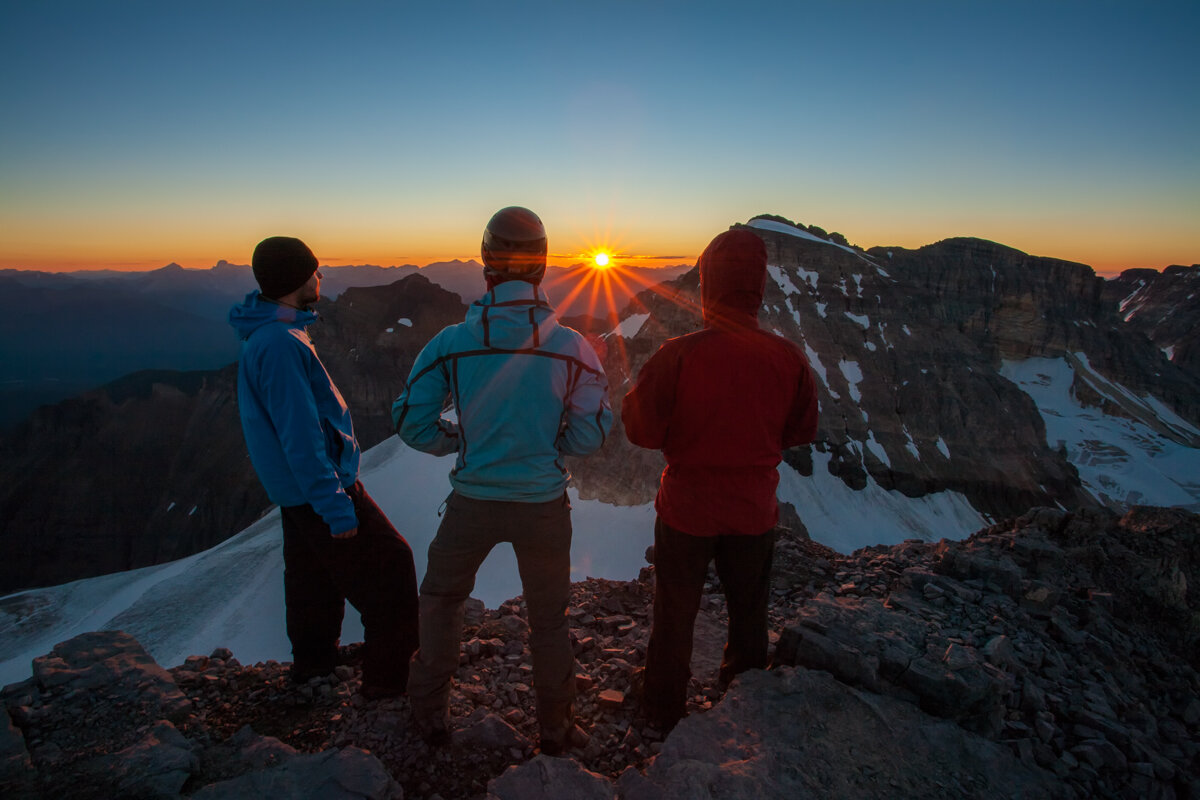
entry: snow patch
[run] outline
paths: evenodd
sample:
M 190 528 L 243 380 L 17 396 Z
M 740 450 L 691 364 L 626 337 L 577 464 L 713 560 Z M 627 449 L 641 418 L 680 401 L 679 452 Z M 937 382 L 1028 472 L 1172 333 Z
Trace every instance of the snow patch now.
M 905 449 L 918 461 L 922 460 L 921 459 L 920 451 L 912 437 L 906 426 L 903 427 L 903 432 L 906 438 Z
M 1120 312 L 1124 312 L 1129 305 L 1137 298 L 1142 289 L 1145 285 L 1145 281 L 1139 280 L 1133 291 L 1120 302 L 1118 307 Z
M 787 224 L 765 219 L 754 219 L 747 223 L 748 227 L 782 233 L 835 247 L 854 254 L 859 255 L 853 248 L 823 239 L 808 232 Z
M 847 311 L 843 312 L 845 316 L 857 324 L 865 330 L 869 329 L 870 325 L 870 320 L 867 315 L 855 314 Z
M 868 450 L 875 455 L 878 460 L 886 466 L 890 468 L 891 464 L 886 452 L 882 446 L 875 438 L 873 431 L 868 431 L 868 437 L 865 443 Z
M 796 294 L 800 294 L 800 290 L 795 285 L 782 267 L 774 265 L 767 265 L 768 272 L 779 287 L 786 295 Z
M 804 347 L 810 366 L 820 379 L 822 383 L 828 387 L 828 379 L 826 370 L 821 361 L 818 353 L 805 341 Z
M 863 490 L 855 491 L 827 470 L 832 454 L 813 451 L 813 476 L 804 478 L 785 462 L 779 465 L 780 483 L 777 496 L 795 507 L 813 540 L 847 554 L 863 547 L 879 544 L 892 545 L 914 538 L 932 542 L 942 539 L 962 540 L 991 522 L 972 507 L 966 497 L 956 492 L 946 491 L 919 498 L 909 498 L 899 491 L 882 489 L 872 478 Z
M 786 301 L 787 308 L 796 324 L 798 328 L 802 327 L 800 315 L 797 309 L 793 305 L 791 296 L 789 296 Z
M 624 338 L 632 338 L 638 334 L 646 321 L 650 316 L 649 312 L 648 313 L 634 314 L 621 321 L 615 329 L 604 337 L 605 339 L 614 334 L 622 336 Z
M 1077 368 L 1065 358 L 1055 359 L 1040 358 L 1002 362 L 1001 374 L 1018 385 L 1033 399 L 1045 423 L 1047 446 L 1065 451 L 1068 459 L 1078 470 L 1083 487 L 1100 501 L 1119 507 L 1135 504 L 1200 508 L 1200 449 L 1186 445 L 1180 438 L 1199 433 L 1194 426 L 1178 417 L 1154 397 L 1142 398 L 1092 372 L 1083 354 L 1075 354 Z M 1083 407 L 1071 390 L 1079 370 L 1092 387 L 1129 409 L 1152 415 L 1143 420 L 1110 416 L 1093 407 Z M 1150 422 L 1155 421 L 1166 428 L 1155 429 Z
M 935 444 L 937 448 L 948 461 L 951 457 L 950 452 L 946 443 L 943 438 L 939 436 Z
M 849 392 L 852 400 L 856 403 L 861 402 L 861 394 L 858 387 L 863 378 L 863 374 L 858 362 L 843 360 L 839 362 L 839 368 L 846 380 L 849 386 Z
M 1125 400 L 1127 406 L 1132 405 L 1134 410 L 1143 412 L 1147 411 L 1174 432 L 1187 437 L 1200 437 L 1200 429 L 1177 415 L 1153 395 L 1139 395 L 1120 385 L 1109 381 L 1093 369 L 1085 353 L 1075 351 L 1072 355 L 1082 367 L 1085 377 L 1095 389 L 1119 402 Z
M 893 349 L 893 345 L 889 341 L 886 330 L 886 324 L 880 321 L 876 326 L 880 339 L 886 348 Z

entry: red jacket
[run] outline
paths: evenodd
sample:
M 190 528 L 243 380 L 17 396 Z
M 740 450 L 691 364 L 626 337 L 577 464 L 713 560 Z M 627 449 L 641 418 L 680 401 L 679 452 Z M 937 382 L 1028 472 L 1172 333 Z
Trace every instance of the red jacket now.
M 622 415 L 627 438 L 638 446 L 662 450 L 667 461 L 656 500 L 656 511 L 667 525 L 689 534 L 703 536 L 732 534 L 759 535 L 771 530 L 777 522 L 777 470 L 783 448 L 809 443 L 816 435 L 818 411 L 816 385 L 804 352 L 791 341 L 760 329 L 756 320 L 766 286 L 766 250 L 761 238 L 747 230 L 732 230 L 715 238 L 699 259 L 705 329 L 667 341 L 642 367 L 635 386 L 623 399 Z

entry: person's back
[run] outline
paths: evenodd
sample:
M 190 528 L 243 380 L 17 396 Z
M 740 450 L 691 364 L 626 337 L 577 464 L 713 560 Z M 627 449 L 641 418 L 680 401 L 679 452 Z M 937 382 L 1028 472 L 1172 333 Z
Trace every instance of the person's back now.
M 435 745 L 449 739 L 449 691 L 458 658 L 464 607 L 480 565 L 496 544 L 510 542 L 517 559 L 530 626 L 530 643 L 542 751 L 551 755 L 581 743 L 585 736 L 574 724 L 574 659 L 566 616 L 570 585 L 571 524 L 564 456 L 588 454 L 600 447 L 611 425 L 606 379 L 596 354 L 579 333 L 559 325 L 540 287 L 548 245 L 540 218 L 527 209 L 511 206 L 494 215 L 485 230 L 481 249 L 489 291 L 471 307 L 465 322 L 444 329 L 428 343 L 416 359 L 406 387 L 392 407 L 398 435 L 410 446 L 436 455 L 457 454 L 442 521 L 429 548 L 427 571 L 420 588 L 421 640 L 410 672 L 409 693 L 415 720 L 427 740 Z M 448 400 L 453 404 L 457 420 L 441 416 Z
M 694 621 L 709 563 L 715 561 L 729 607 L 729 634 L 721 669 L 723 683 L 746 669 L 765 666 L 767 651 L 766 610 L 778 504 L 775 495 L 782 450 L 814 439 L 818 413 L 815 382 L 803 352 L 794 343 L 758 328 L 757 316 L 766 286 L 766 250 L 754 233 L 737 229 L 716 237 L 699 260 L 705 329 L 668 341 L 643 365 L 634 388 L 625 396 L 621 411 L 627 436 L 635 445 L 662 450 L 667 463 L 656 499 L 654 624 L 647 653 L 643 699 L 647 716 L 657 725 L 669 729 L 684 714 Z
M 570 479 L 562 457 L 590 453 L 601 445 L 607 429 L 594 419 L 589 425 L 579 415 L 596 415 L 606 404 L 606 389 L 600 364 L 580 333 L 558 324 L 553 310 L 538 286 L 520 279 L 499 283 L 470 307 L 465 321 L 446 328 L 431 340 L 415 363 L 409 384 L 393 409 L 399 435 L 413 447 L 430 452 L 457 452 L 458 458 L 450 480 L 456 491 L 475 499 L 543 502 L 561 495 Z M 447 388 L 456 410 L 458 430 L 448 439 L 441 412 Z
M 669 524 L 697 535 L 758 534 L 775 524 L 777 508 L 775 494 L 782 449 L 811 441 L 816 427 L 815 383 L 803 351 L 790 340 L 758 328 L 757 317 L 765 282 L 765 251 L 756 234 L 737 230 L 720 236 L 701 261 L 701 288 L 706 328 L 666 342 L 640 372 L 636 388 L 624 399 L 623 421 L 628 439 L 639 446 L 662 450 L 668 465 L 664 472 L 656 506 Z

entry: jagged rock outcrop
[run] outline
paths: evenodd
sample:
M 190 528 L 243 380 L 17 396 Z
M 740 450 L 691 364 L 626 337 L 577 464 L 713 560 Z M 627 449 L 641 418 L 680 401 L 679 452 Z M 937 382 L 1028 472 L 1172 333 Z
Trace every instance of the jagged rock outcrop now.
M 1051 798 L 1060 796 L 1061 784 L 1053 776 L 1018 762 L 1004 745 L 969 734 L 951 723 L 929 717 L 909 703 L 849 687 L 822 671 L 786 667 L 770 672 L 757 671 L 739 680 L 711 712 L 683 721 L 664 743 L 662 751 L 643 775 L 629 770 L 618 781 L 623 800 L 650 800 L 661 797 L 686 797 L 698 800 L 753 800 L 764 797 L 852 800 L 856 798 Z M 891 744 L 902 735 L 902 747 Z
M 20 760 L 0 765 L 0 783 L 6 797 L 141 798 L 176 798 L 184 792 L 198 800 L 274 797 L 309 797 L 313 787 L 321 787 L 321 798 L 402 798 L 402 791 L 374 757 L 353 746 L 306 755 L 273 738 L 258 736 L 248 726 L 222 744 L 191 735 L 192 703 L 169 672 L 155 663 L 132 637 L 120 632 L 98 632 L 79 635 L 34 661 L 32 679 L 6 688 L 7 751 L 19 750 Z M 197 778 L 206 784 L 197 790 Z
M 1111 305 L 1116 307 L 1126 325 L 1143 334 L 1162 350 L 1170 362 L 1200 378 L 1200 265 L 1172 265 L 1160 272 L 1148 269 L 1130 269 L 1105 283 L 1104 298 Z
M 956 328 L 994 363 L 1003 358 L 1057 357 L 1082 352 L 1094 368 L 1108 378 L 1138 393 L 1153 392 L 1183 417 L 1195 422 L 1200 418 L 1200 385 L 1194 375 L 1165 362 L 1166 357 L 1137 336 L 1122 335 L 1123 324 L 1112 299 L 1113 289 L 1087 265 L 1033 256 L 983 239 L 950 239 L 912 251 L 901 248 L 877 247 L 867 251 L 901 280 L 916 290 L 908 294 L 903 313 L 913 318 L 942 313 L 946 327 Z M 1162 318 L 1166 309 L 1162 307 L 1148 318 Z
M 653 567 L 630 582 L 590 580 L 574 584 L 569 614 L 577 661 L 578 717 L 591 739 L 567 760 L 537 754 L 528 634 L 519 597 L 489 611 L 476 602 L 469 607 L 451 702 L 454 735 L 448 749 L 430 750 L 414 731 L 406 698 L 366 701 L 359 692 L 359 646 L 349 646 L 333 675 L 291 685 L 285 665 L 269 662 L 246 667 L 224 649 L 164 671 L 123 633 L 85 633 L 33 662 L 32 677 L 1 692 L 8 724 L 0 726 L 0 791 L 7 797 L 71 796 L 253 797 L 269 785 L 277 798 L 306 797 L 305 786 L 327 785 L 334 796 L 408 798 L 581 796 L 640 800 L 659 797 L 1008 798 L 1180 798 L 1200 793 L 1200 555 L 1200 517 L 1181 511 L 1139 508 L 1125 515 L 1039 509 L 980 531 L 963 542 L 909 542 L 842 555 L 783 530 L 776 553 L 770 614 L 774 645 L 774 669 L 744 673 L 724 694 L 716 676 L 726 617 L 718 580 L 710 574 L 698 617 L 687 717 L 667 737 L 646 722 L 636 693 L 649 630 Z

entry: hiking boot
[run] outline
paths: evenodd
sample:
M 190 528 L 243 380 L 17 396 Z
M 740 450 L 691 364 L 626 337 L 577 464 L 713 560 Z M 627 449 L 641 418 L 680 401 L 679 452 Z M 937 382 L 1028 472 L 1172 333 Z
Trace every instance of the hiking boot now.
M 305 684 L 313 678 L 323 678 L 331 675 L 334 671 L 334 664 L 322 665 L 302 665 L 293 663 L 289 671 L 289 677 L 292 683 L 299 684 Z
M 376 683 L 368 684 L 364 683 L 361 688 L 361 693 L 364 698 L 369 701 L 386 699 L 400 697 L 406 695 L 406 685 L 402 683 L 400 684 L 387 683 L 377 684 Z
M 451 734 L 445 722 L 438 720 L 425 719 L 417 717 L 415 721 L 417 730 L 423 741 L 431 748 L 440 748 L 449 745 L 451 740 Z
M 672 713 L 663 710 L 655 698 L 647 697 L 645 689 L 645 667 L 638 667 L 633 672 L 630 679 L 630 690 L 629 695 L 634 699 L 636 712 L 642 715 L 649 726 L 664 734 L 669 733 L 686 713 L 687 711 Z
M 451 739 L 450 730 L 450 718 L 448 708 L 437 704 L 425 704 L 410 697 L 410 705 L 412 712 L 412 717 L 417 731 L 425 743 L 431 747 L 436 748 L 448 745 Z
M 582 749 L 590 743 L 590 736 L 578 724 L 572 724 L 570 728 L 560 737 L 549 738 L 543 731 L 540 742 L 540 749 L 543 754 L 551 756 L 558 756 L 567 750 Z

